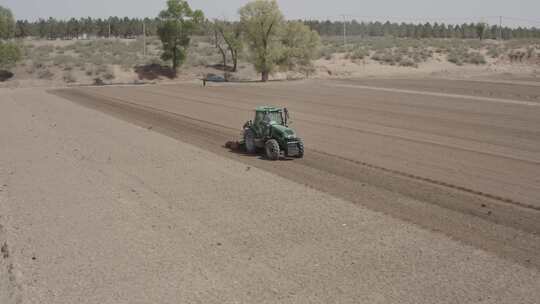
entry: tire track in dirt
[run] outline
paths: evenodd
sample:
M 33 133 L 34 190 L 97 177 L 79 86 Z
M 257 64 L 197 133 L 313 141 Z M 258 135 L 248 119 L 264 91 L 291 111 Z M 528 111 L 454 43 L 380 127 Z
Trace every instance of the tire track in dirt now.
M 502 103 L 535 107 L 540 106 L 540 102 L 532 102 L 517 100 L 496 98 L 476 96 L 456 94 L 431 92 L 412 90 L 398 89 L 381 87 L 360 85 L 338 84 L 333 84 L 332 87 L 355 88 L 360 89 L 380 91 L 387 92 L 419 95 L 432 96 L 438 97 L 453 98 L 463 100 L 474 100 L 488 102 Z
M 304 160 L 291 162 L 270 162 L 225 149 L 220 145 L 235 136 L 238 130 L 174 113 L 135 104 L 125 100 L 92 94 L 78 90 L 61 90 L 53 93 L 72 101 L 153 130 L 224 156 L 237 160 L 344 199 L 445 234 L 457 240 L 513 259 L 521 263 L 540 267 L 540 257 L 531 259 L 540 248 L 531 247 L 531 241 L 522 244 L 528 237 L 511 236 L 497 239 L 505 234 L 489 235 L 497 229 L 484 227 L 489 223 L 502 225 L 529 233 L 533 239 L 540 233 L 540 213 L 538 208 L 509 199 L 442 182 L 340 157 L 319 151 L 311 151 Z M 363 197 L 362 187 L 371 186 L 417 200 L 417 203 L 388 200 L 383 196 L 375 199 Z M 462 216 L 445 216 L 441 208 L 458 212 L 468 219 L 463 223 Z
M 322 125 L 333 128 L 351 131 L 357 133 L 370 134 L 388 138 L 401 140 L 440 147 L 453 149 L 466 152 L 470 152 L 490 156 L 498 157 L 517 161 L 533 165 L 539 165 L 540 161 L 523 157 L 518 157 L 503 153 L 495 153 L 478 149 L 449 144 L 433 140 L 423 140 L 406 136 L 362 129 L 324 122 L 320 120 L 303 118 L 295 118 L 296 121 L 300 121 L 309 124 L 318 125 Z M 228 105 L 221 103 L 208 101 L 197 98 L 182 96 L 181 102 L 190 102 L 235 110 L 244 111 L 248 111 L 252 108 L 246 107 L 244 108 L 236 106 Z M 176 95 L 169 94 L 152 90 L 148 90 L 144 93 L 150 93 L 154 95 L 172 98 L 176 98 Z M 113 98 L 109 96 L 97 93 L 93 93 L 105 98 Z M 137 104 L 121 99 L 117 99 L 120 101 L 127 102 L 131 104 Z M 462 140 L 458 137 L 455 137 L 444 135 L 447 137 Z M 511 149 L 512 147 L 497 145 L 502 147 Z M 231 99 L 223 98 L 221 99 L 232 101 Z M 487 144 L 492 144 L 488 142 Z
M 361 161 L 354 160 L 325 152 L 311 149 L 311 151 L 330 157 L 361 165 L 366 167 L 417 180 L 454 189 L 505 203 L 512 204 L 524 208 L 540 211 L 540 207 L 531 204 L 527 204 L 511 199 L 471 189 L 465 186 L 461 186 L 411 174 L 397 170 L 391 169 Z M 232 132 L 221 132 L 231 137 L 236 136 L 233 132 L 238 130 L 221 124 L 214 123 L 173 112 L 142 105 L 126 100 L 97 93 L 92 93 L 93 96 L 98 98 L 102 101 L 107 100 L 107 99 L 130 107 L 147 110 L 152 112 L 165 114 L 173 116 L 219 128 L 218 130 L 211 128 L 205 128 L 217 133 L 219 129 L 229 130 Z M 65 96 L 70 94 L 66 91 L 56 91 L 55 93 L 60 96 Z M 538 163 L 534 161 L 515 159 L 525 162 L 536 164 Z M 192 99 L 193 101 L 202 102 L 196 99 Z M 240 108 L 232 107 L 235 109 L 246 110 Z M 230 106 L 221 105 L 225 108 Z M 505 157 L 504 155 L 496 155 L 498 156 Z M 92 98 L 89 94 L 86 96 Z M 79 91 L 78 93 L 85 94 Z M 379 135 L 386 135 L 384 134 L 376 134 Z
M 193 102 L 231 109 L 250 111 L 257 104 L 249 102 L 249 99 L 243 99 L 239 98 L 235 99 L 227 98 L 227 96 L 217 96 L 198 91 L 197 93 L 206 100 L 187 98 L 182 97 L 181 101 L 186 100 Z M 473 145 L 477 143 L 497 146 L 506 149 L 514 149 L 515 147 L 509 145 L 505 142 L 487 140 L 483 137 L 462 135 L 456 137 L 449 132 L 438 132 L 430 130 L 429 134 L 445 137 L 461 141 L 470 141 Z M 536 138 L 540 139 L 537 132 L 521 129 L 510 129 L 496 125 L 487 125 L 475 123 L 467 123 L 468 128 L 474 131 L 474 127 L 481 128 L 485 131 L 499 130 L 502 132 L 511 132 L 516 134 L 513 139 L 523 136 L 526 141 Z M 362 121 L 369 124 L 382 127 L 423 133 L 425 129 L 419 128 L 412 128 L 405 125 L 395 125 L 383 123 L 379 120 L 369 119 L 362 118 Z M 434 117 L 406 114 L 408 118 L 414 118 L 424 122 L 429 121 L 434 125 L 441 124 L 443 121 L 449 123 L 458 123 L 455 121 L 439 117 L 435 118 Z M 325 103 L 320 103 L 312 100 L 308 103 L 301 98 L 294 98 L 295 102 L 308 106 L 301 109 L 302 113 L 318 114 L 317 112 L 309 111 L 309 104 L 330 105 Z M 402 120 L 407 120 L 402 113 L 385 110 L 377 110 L 373 112 L 386 116 L 390 113 L 396 117 L 401 117 Z M 149 93 L 170 98 L 176 98 L 179 96 L 160 92 L 149 88 L 142 93 Z M 223 100 L 232 103 L 239 103 L 249 105 L 249 107 L 243 108 L 223 104 Z M 489 153 L 490 155 L 499 156 L 499 154 L 486 152 L 480 149 L 469 148 L 464 151 L 483 153 Z M 521 147 L 519 149 L 529 153 L 534 153 L 539 151 L 528 146 L 527 148 Z M 271 95 L 258 92 L 253 95 L 263 97 L 263 100 L 267 100 Z M 457 145 L 446 144 L 443 146 L 454 148 L 459 150 L 464 148 Z M 385 136 L 392 136 L 392 134 L 377 132 L 371 134 Z M 184 93 L 173 86 L 170 90 L 179 94 Z M 327 114 L 325 115 L 333 117 L 337 120 L 343 120 L 343 117 Z M 504 157 L 521 159 L 529 161 L 526 157 L 517 158 L 513 156 L 508 155 Z M 417 139 L 409 137 L 407 138 L 401 137 L 398 139 L 409 139 L 421 143 Z M 459 121 L 459 125 L 464 129 L 464 122 Z M 273 92 L 271 97 L 282 96 Z M 308 121 L 310 120 L 296 118 L 296 120 L 303 121 Z M 361 129 L 362 133 L 368 133 L 365 129 Z M 342 108 L 339 104 L 334 108 Z M 493 137 L 497 133 L 493 132 Z M 425 141 L 424 143 L 428 143 L 431 141 Z M 316 120 L 318 124 L 320 120 Z M 469 133 L 475 134 L 473 131 Z M 497 118 L 500 124 L 500 119 Z

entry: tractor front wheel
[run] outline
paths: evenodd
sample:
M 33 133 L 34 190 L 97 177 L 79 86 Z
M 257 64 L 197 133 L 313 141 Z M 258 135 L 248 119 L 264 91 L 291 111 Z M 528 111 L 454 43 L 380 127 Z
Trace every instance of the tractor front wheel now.
M 268 140 L 265 145 L 266 155 L 269 160 L 275 161 L 279 159 L 280 151 L 279 143 L 274 139 L 270 139 L 272 140 Z
M 246 152 L 250 154 L 256 154 L 255 135 L 253 131 L 253 130 L 249 129 L 245 131 L 244 135 L 244 139 L 246 150 Z

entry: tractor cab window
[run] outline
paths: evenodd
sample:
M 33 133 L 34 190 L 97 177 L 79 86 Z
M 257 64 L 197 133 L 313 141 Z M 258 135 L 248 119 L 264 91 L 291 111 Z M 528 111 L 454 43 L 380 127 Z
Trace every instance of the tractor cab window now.
M 269 115 L 269 120 L 274 123 L 276 124 L 283 125 L 283 120 L 282 113 L 280 112 L 270 112 Z

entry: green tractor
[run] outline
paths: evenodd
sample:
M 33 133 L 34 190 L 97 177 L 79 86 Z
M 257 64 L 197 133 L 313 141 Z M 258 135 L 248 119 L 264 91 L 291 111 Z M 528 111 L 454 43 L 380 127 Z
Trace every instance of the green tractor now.
M 297 136 L 294 130 L 288 127 L 289 119 L 288 109 L 269 106 L 256 107 L 254 121 L 248 121 L 243 127 L 243 139 L 240 143 L 244 145 L 247 153 L 251 154 L 255 154 L 258 149 L 264 149 L 266 155 L 269 160 L 278 160 L 281 155 L 288 157 L 304 158 L 304 147 L 303 140 Z

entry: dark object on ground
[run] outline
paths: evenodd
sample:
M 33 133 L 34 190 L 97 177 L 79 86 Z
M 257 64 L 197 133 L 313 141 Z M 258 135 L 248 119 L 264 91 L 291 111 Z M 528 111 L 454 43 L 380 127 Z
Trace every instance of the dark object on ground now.
M 203 81 L 203 87 L 206 87 L 206 83 L 209 82 L 219 82 L 217 83 L 227 82 L 226 78 L 225 78 L 222 76 L 217 75 L 213 74 L 209 74 L 205 77 L 207 78 L 200 79 Z
M 227 148 L 235 151 L 240 150 L 241 146 L 242 145 L 238 142 L 230 141 L 226 143 L 225 146 Z
M 206 77 L 206 81 L 211 82 L 226 82 L 226 80 L 223 76 L 215 75 L 209 75 Z
M 175 71 L 171 68 L 167 66 L 163 66 L 158 64 L 150 64 L 148 65 L 136 66 L 134 70 L 138 75 L 139 79 L 152 80 L 157 79 L 161 77 L 166 77 L 172 79 L 176 77 Z
M 3 82 L 12 78 L 15 75 L 12 72 L 4 70 L 0 70 L 0 82 Z
M 94 85 L 101 86 L 105 85 L 105 84 L 101 78 L 95 78 L 94 81 Z

